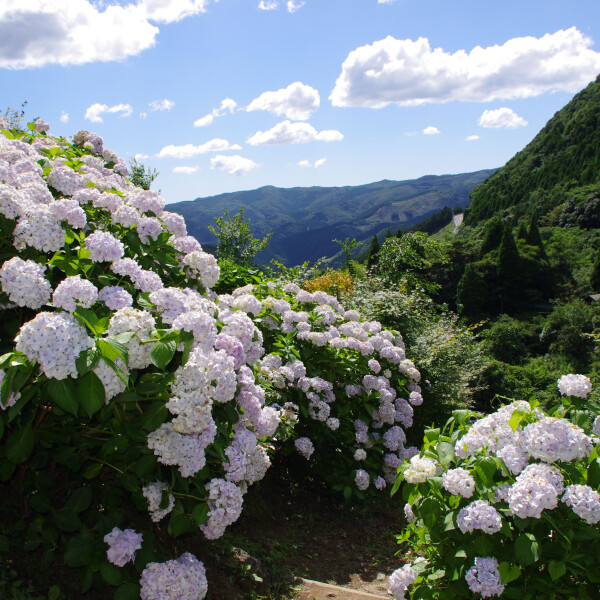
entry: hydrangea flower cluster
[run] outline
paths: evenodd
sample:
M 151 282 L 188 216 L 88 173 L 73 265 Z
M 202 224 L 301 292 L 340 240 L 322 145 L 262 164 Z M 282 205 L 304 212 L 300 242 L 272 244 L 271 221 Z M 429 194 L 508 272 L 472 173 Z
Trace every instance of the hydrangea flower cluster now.
M 123 531 L 116 526 L 113 530 L 104 536 L 104 542 L 108 544 L 107 557 L 109 561 L 116 566 L 123 567 L 129 562 L 133 562 L 135 558 L 135 552 L 142 547 L 143 536 L 131 529 L 127 529 Z
M 595 487 L 600 483 L 599 442 L 595 429 L 598 418 L 592 411 L 571 410 L 571 400 L 566 399 L 546 414 L 532 398 L 531 403 L 516 401 L 478 420 L 468 411 L 457 411 L 445 430 L 428 430 L 423 454 L 406 461 L 399 469 L 400 475 L 395 488 L 404 480 L 403 496 L 409 500 L 404 507 L 408 530 L 404 537 L 416 553 L 426 558 L 426 563 L 418 568 L 420 579 L 416 585 L 435 592 L 442 589 L 448 597 L 466 597 L 470 591 L 484 598 L 500 596 L 510 586 L 512 598 L 526 592 L 543 597 L 554 591 L 567 594 L 588 578 L 581 569 L 596 569 L 597 555 L 589 549 L 600 542 L 600 495 Z M 561 380 L 573 386 L 567 396 L 578 390 L 589 392 L 587 377 L 569 376 Z M 574 568 L 569 575 L 567 559 L 562 559 L 565 547 L 576 553 L 587 566 Z M 465 573 L 464 580 L 438 576 L 442 573 Z M 442 552 L 428 540 L 444 540 Z M 438 481 L 426 482 L 440 473 L 441 487 Z M 598 590 L 592 578 L 589 590 Z M 483 551 L 491 555 L 483 557 L 476 554 Z
M 195 556 L 190 553 L 185 553 L 177 559 L 167 561 L 163 563 L 149 563 L 142 572 L 140 580 L 141 589 L 140 594 L 141 600 L 163 600 L 167 599 L 188 600 L 203 600 L 208 590 L 206 575 L 203 563 L 197 560 Z

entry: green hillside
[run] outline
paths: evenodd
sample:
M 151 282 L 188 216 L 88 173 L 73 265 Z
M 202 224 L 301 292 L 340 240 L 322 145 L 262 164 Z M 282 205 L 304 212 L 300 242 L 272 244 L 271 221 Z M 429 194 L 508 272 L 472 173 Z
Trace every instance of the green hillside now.
M 360 186 L 295 188 L 285 189 L 268 186 L 256 190 L 230 193 L 173 204 L 168 208 L 185 216 L 189 233 L 205 244 L 214 244 L 216 240 L 208 229 L 215 217 L 223 215 L 226 209 L 233 214 L 240 208 L 244 208 L 244 216 L 250 219 L 253 231 L 259 237 L 273 232 L 269 247 L 258 257 L 263 263 L 275 258 L 288 265 L 335 254 L 340 248 L 331 240 L 349 237 L 362 241 L 389 229 L 408 228 L 447 206 L 465 207 L 468 203 L 469 192 L 491 174 L 494 170 L 483 170 L 478 172 L 454 175 L 428 176 L 406 181 L 382 181 Z
M 473 224 L 490 217 L 502 210 L 518 204 L 535 202 L 543 209 L 551 208 L 551 204 L 557 204 L 562 200 L 555 192 L 567 192 L 583 186 L 600 183 L 600 75 L 575 97 L 564 108 L 557 112 L 554 116 L 531 142 L 505 165 L 471 192 L 472 201 L 466 219 L 466 224 Z M 553 191 L 556 201 L 550 197 Z

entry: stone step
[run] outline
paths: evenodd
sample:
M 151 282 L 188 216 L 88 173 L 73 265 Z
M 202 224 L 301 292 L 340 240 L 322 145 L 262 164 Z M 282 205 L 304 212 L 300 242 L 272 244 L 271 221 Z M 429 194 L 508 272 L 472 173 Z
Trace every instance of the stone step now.
M 294 596 L 294 600 L 390 600 L 390 596 L 384 596 L 356 590 L 350 588 L 333 585 L 302 578 L 299 578 L 300 587 Z

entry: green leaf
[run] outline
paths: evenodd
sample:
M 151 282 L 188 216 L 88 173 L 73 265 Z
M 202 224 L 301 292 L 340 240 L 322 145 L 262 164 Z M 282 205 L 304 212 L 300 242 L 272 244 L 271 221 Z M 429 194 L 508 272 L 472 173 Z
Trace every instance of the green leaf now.
M 597 490 L 600 486 L 600 460 L 596 459 L 588 465 L 587 476 L 587 485 Z
M 506 561 L 504 561 L 499 563 L 499 571 L 502 584 L 505 585 L 519 578 L 521 571 L 520 567 L 516 565 L 513 565 Z
M 114 597 L 114 600 L 139 600 L 140 596 L 140 586 L 137 584 L 127 582 L 121 585 L 117 590 Z
M 475 470 L 481 481 L 488 487 L 493 486 L 493 478 L 497 470 L 497 464 L 495 459 L 491 457 L 481 457 L 477 459 L 476 464 Z
M 83 375 L 87 373 L 95 367 L 101 357 L 101 353 L 97 346 L 89 349 L 82 352 L 76 360 L 76 365 L 77 371 L 79 375 Z
M 65 564 L 70 567 L 81 567 L 90 564 L 93 554 L 94 548 L 93 544 L 94 540 L 93 534 L 88 529 L 84 529 L 77 535 L 69 540 L 64 558 Z
M 93 310 L 85 308 L 78 306 L 74 313 L 73 313 L 76 318 L 82 325 L 87 326 L 90 331 L 96 335 L 100 335 L 103 331 L 98 331 L 97 326 L 99 319 Z
M 97 477 L 101 471 L 103 467 L 102 463 L 94 462 L 86 467 L 83 473 L 83 477 L 88 480 Z
M 8 460 L 15 464 L 19 464 L 25 462 L 29 457 L 35 445 L 35 434 L 30 423 L 13 432 L 9 437 L 6 444 L 6 456 Z
M 150 405 L 144 413 L 140 421 L 141 428 L 147 431 L 155 431 L 160 425 L 166 421 L 169 413 L 163 402 L 155 402 Z
M 94 372 L 90 371 L 78 379 L 77 388 L 78 395 L 81 405 L 90 418 L 105 405 L 105 391 L 102 382 Z
M 60 596 L 60 590 L 59 586 L 55 585 L 54 585 L 49 589 L 48 593 L 48 597 L 47 595 L 48 600 L 58 600 Z
M 418 512 L 424 523 L 427 528 L 432 529 L 439 521 L 442 511 L 441 506 L 438 500 L 429 496 L 423 500 L 418 509 Z
M 548 571 L 551 577 L 552 581 L 556 581 L 566 573 L 567 569 L 565 563 L 561 561 L 550 561 L 548 565 Z
M 102 353 L 102 355 L 112 361 L 116 361 L 120 356 L 126 364 L 128 360 L 128 350 L 124 345 L 113 337 L 108 337 L 106 338 L 97 340 L 97 344 Z
M 29 502 L 30 507 L 37 512 L 44 513 L 49 511 L 52 507 L 51 503 L 48 497 L 41 493 L 35 493 L 30 497 Z
M 455 457 L 454 449 L 454 445 L 448 442 L 443 441 L 438 443 L 437 449 L 440 463 L 445 466 L 449 464 L 451 460 Z
M 90 487 L 78 487 L 71 495 L 65 506 L 67 507 L 76 513 L 80 513 L 87 509 L 92 504 L 92 491 Z
M 47 384 L 47 389 L 49 394 L 53 400 L 60 408 L 76 417 L 78 411 L 79 405 L 75 383 L 71 378 L 62 380 L 50 379 Z
M 161 340 L 155 343 L 151 349 L 150 356 L 152 362 L 158 369 L 164 369 L 172 359 L 175 353 L 177 346 L 177 341 L 172 340 L 165 342 Z
M 188 515 L 183 513 L 179 513 L 172 516 L 170 520 L 169 527 L 171 533 L 175 538 L 193 529 L 193 524 L 191 519 Z
M 104 581 L 113 586 L 119 586 L 122 582 L 122 575 L 120 569 L 114 565 L 107 562 L 103 562 L 100 566 L 100 573 Z
M 55 525 L 61 530 L 67 532 L 74 532 L 81 528 L 81 521 L 75 512 L 69 508 L 63 508 L 55 513 L 52 518 Z
M 12 391 L 13 391 L 12 387 L 13 381 L 17 373 L 17 368 L 9 368 L 6 372 L 2 381 L 0 388 L 0 400 L 3 406 L 6 407 L 8 402 L 9 397 Z
M 514 549 L 515 547 L 515 556 L 518 562 L 523 566 L 527 566 L 534 563 L 539 559 L 540 553 L 539 544 L 533 535 L 525 533 L 518 536 L 515 542 Z
M 205 523 L 208 519 L 208 513 L 210 509 L 207 503 L 198 503 L 194 508 L 191 513 L 195 523 L 198 525 Z

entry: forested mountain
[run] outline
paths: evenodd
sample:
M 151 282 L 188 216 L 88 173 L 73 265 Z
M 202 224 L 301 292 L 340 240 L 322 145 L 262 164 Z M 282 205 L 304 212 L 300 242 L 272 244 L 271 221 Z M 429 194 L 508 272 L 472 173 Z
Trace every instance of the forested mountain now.
M 464 222 L 471 224 L 487 219 L 503 209 L 522 203 L 533 203 L 543 210 L 562 201 L 556 192 L 565 192 L 600 182 L 600 75 L 574 98 L 564 108 L 557 112 L 554 116 L 531 142 L 505 165 L 471 192 L 472 202 Z
M 445 207 L 465 207 L 468 203 L 469 192 L 491 174 L 494 170 L 484 170 L 476 172 L 456 175 L 426 176 L 415 180 L 401 181 L 385 180 L 361 186 L 296 188 L 285 189 L 268 186 L 256 190 L 230 193 L 168 205 L 170 210 L 180 213 L 185 217 L 189 233 L 205 244 L 213 244 L 217 241 L 207 227 L 227 210 L 232 214 L 243 208 L 245 217 L 249 218 L 254 232 L 260 237 L 273 232 L 269 245 L 259 258 L 262 263 L 275 258 L 288 265 L 299 264 L 306 260 L 313 261 L 323 256 L 331 256 L 340 250 L 332 239 L 355 238 L 359 241 L 369 240 L 375 234 L 384 233 L 388 229 L 408 228 Z

